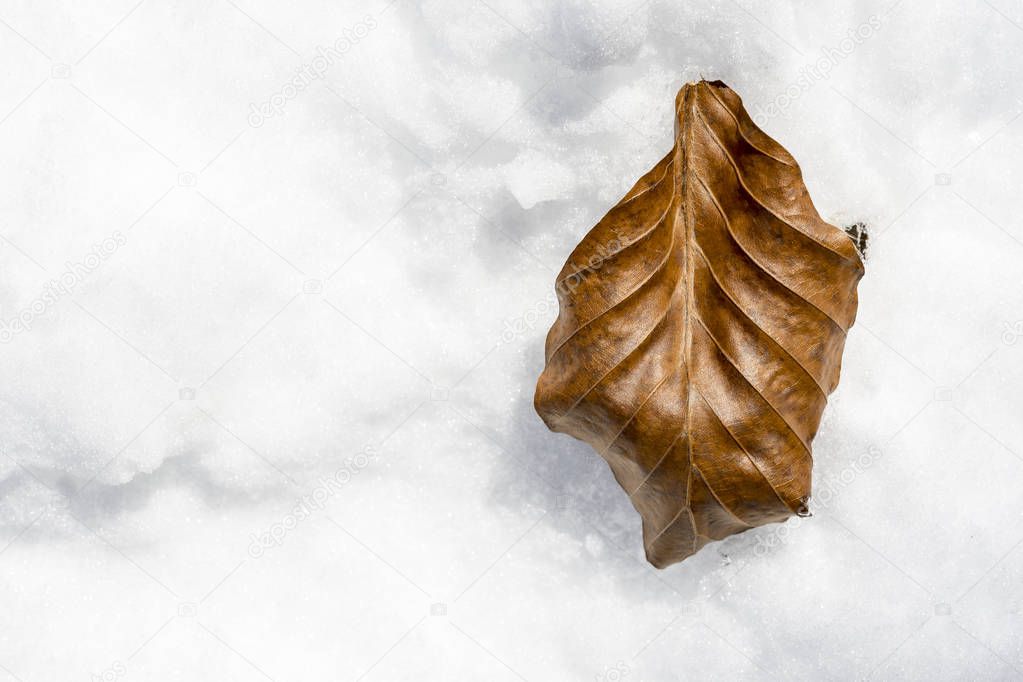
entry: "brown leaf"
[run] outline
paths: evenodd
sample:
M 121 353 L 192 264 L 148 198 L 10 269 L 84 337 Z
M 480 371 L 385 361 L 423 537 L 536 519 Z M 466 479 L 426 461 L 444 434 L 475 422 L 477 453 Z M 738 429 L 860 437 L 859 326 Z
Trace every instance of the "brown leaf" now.
M 823 222 L 812 204 L 794 158 L 753 123 L 736 94 L 721 82 L 703 82 L 683 86 L 676 98 L 675 146 L 589 233 L 571 254 L 556 283 L 561 311 L 546 340 L 546 366 L 537 385 L 534 406 L 549 428 L 589 442 L 606 460 L 642 517 L 645 554 L 659 568 L 685 559 L 709 541 L 806 512 L 811 486 L 811 446 L 827 398 L 838 382 L 845 336 L 857 313 L 856 286 L 865 269 L 853 243 L 842 230 Z

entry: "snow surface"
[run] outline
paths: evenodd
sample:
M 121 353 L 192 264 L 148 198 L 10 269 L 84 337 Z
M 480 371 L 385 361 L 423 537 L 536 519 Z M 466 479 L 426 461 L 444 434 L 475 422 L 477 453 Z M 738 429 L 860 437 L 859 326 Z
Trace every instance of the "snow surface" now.
M 266 0 L 117 0 L 87 3 L 0 1 L 0 318 L 0 680 L 513 680 L 1020 679 L 1023 675 L 1023 224 L 1018 207 L 1023 147 L 1023 6 L 1016 0 L 864 2 L 486 0 L 277 3 Z M 858 321 L 848 340 L 843 376 L 815 445 L 815 516 L 739 535 L 661 573 L 643 562 L 638 518 L 600 459 L 584 444 L 546 431 L 530 406 L 544 335 L 556 315 L 552 279 L 573 245 L 670 146 L 673 96 L 682 83 L 703 75 L 732 85 L 764 128 L 797 157 L 821 214 L 838 224 L 866 221 L 872 238 Z

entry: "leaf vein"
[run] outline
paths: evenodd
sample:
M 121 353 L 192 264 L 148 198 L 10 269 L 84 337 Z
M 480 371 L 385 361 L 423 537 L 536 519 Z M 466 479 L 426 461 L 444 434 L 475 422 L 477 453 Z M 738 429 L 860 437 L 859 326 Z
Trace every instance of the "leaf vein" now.
M 668 209 L 661 215 L 659 219 L 628 243 L 623 245 L 611 255 L 617 256 L 640 242 L 656 230 L 657 226 L 662 223 L 674 200 L 674 195 L 668 203 Z M 658 186 L 668 173 L 668 169 L 674 162 L 673 158 L 666 166 L 665 172 L 659 180 L 653 185 L 634 196 L 621 202 L 612 209 L 612 211 L 639 197 Z M 566 282 L 573 277 L 592 269 L 592 267 L 584 266 L 561 278 L 555 284 L 555 288 L 558 289 Z
M 622 359 L 616 362 L 591 386 L 580 396 L 579 396 L 563 415 L 568 415 L 594 390 L 612 373 L 634 354 L 642 345 L 648 341 L 656 330 L 665 321 L 672 307 L 670 301 L 664 311 L 652 327 Z M 674 299 L 678 282 L 676 282 L 676 287 L 671 298 Z M 678 281 L 681 281 L 681 276 Z
M 749 188 L 734 158 L 703 116 L 697 112 L 703 126 L 709 133 L 716 145 L 721 151 L 735 172 L 741 186 L 749 197 L 765 210 L 794 231 L 805 236 L 823 249 L 850 263 L 861 265 L 859 261 L 843 254 L 821 241 L 815 236 L 799 228 L 792 222 L 782 217 Z
M 707 88 L 712 96 L 727 113 L 735 123 L 736 128 L 743 139 L 752 147 L 762 154 L 771 158 L 786 166 L 799 169 L 797 165 L 786 160 L 778 157 L 762 148 L 749 138 L 734 112 L 721 100 L 720 96 L 716 93 L 714 88 Z
M 550 353 L 547 362 L 549 363 L 560 350 L 564 347 L 567 342 L 573 338 L 581 331 L 589 325 L 598 320 L 631 298 L 646 286 L 655 276 L 661 272 L 669 261 L 675 246 L 674 236 L 672 236 L 661 262 L 640 282 L 627 294 L 604 310 L 580 325 L 565 337 Z M 659 222 L 659 224 L 667 214 L 667 209 Z M 671 229 L 674 231 L 674 224 Z
M 708 328 L 700 316 L 696 315 L 695 317 L 721 355 L 743 380 L 764 402 L 778 416 L 788 429 L 797 439 L 802 444 L 808 455 L 811 451 L 808 445 L 787 420 L 757 387 L 742 372 L 738 366 L 731 357 L 727 354 L 722 346 Z
M 712 404 L 707 400 L 697 386 L 693 388 L 707 406 L 710 413 L 726 432 L 734 443 L 740 448 L 752 464 L 757 470 L 785 508 L 791 510 L 791 506 L 786 502 L 769 478 L 747 449 L 738 439 L 726 424 Z M 711 488 L 709 481 L 708 488 Z
M 721 206 L 717 196 L 709 186 L 698 173 L 694 173 L 701 185 L 707 193 L 725 223 L 730 238 L 749 259 L 761 270 L 782 287 L 819 312 L 836 326 L 842 334 L 846 334 L 848 330 L 829 314 L 783 281 L 757 258 L 749 250 L 738 238 L 734 231 L 731 221 Z
M 740 517 L 727 505 L 726 505 L 702 472 L 694 463 L 693 468 L 700 477 L 706 487 L 722 509 L 723 509 L 738 522 L 750 528 L 754 527 L 753 525 L 745 521 Z
M 811 381 L 826 401 L 827 393 L 816 377 L 775 338 L 756 322 L 745 309 L 741 307 L 734 297 L 724 286 L 714 270 L 708 258 L 702 249 L 697 245 L 697 251 L 700 255 L 717 287 L 731 302 L 743 317 L 747 319 L 761 334 L 772 342 L 782 353 L 793 361 Z
M 663 378 L 658 381 L 644 399 L 633 412 L 604 449 L 602 454 L 606 455 L 628 427 L 647 403 L 663 384 L 668 379 L 673 376 L 674 372 L 667 372 Z

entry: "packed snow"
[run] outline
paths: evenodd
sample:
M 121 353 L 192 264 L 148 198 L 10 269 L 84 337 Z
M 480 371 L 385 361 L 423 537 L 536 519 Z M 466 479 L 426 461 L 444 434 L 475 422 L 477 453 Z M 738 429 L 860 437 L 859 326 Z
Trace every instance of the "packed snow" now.
M 267 0 L 112 0 L 96 3 L 0 1 L 0 385 L 0 680 L 678 680 L 1023 679 L 1023 223 L 1018 206 L 1023 148 L 1023 4 L 1009 1 L 856 1 L 480 0 L 274 3 Z M 574 244 L 672 145 L 673 97 L 683 82 L 721 78 L 739 94 L 759 125 L 795 156 L 820 213 L 836 225 L 866 222 L 870 244 L 857 324 L 849 334 L 842 376 L 816 440 L 814 516 L 737 535 L 661 572 L 644 562 L 637 515 L 597 454 L 579 441 L 547 431 L 531 407 L 546 332 L 557 313 L 553 279 Z

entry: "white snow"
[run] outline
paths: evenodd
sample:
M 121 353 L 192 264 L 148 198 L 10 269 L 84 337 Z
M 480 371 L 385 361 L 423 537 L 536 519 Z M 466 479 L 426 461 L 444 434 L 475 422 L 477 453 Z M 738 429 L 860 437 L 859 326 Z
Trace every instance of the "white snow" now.
M 265 0 L 96 3 L 0 2 L 0 335 L 0 680 L 421 680 L 1020 679 L 1023 675 L 1023 227 L 1018 206 L 1023 148 L 1023 6 L 1009 1 L 724 2 L 487 0 L 270 3 Z M 555 316 L 553 278 L 574 244 L 671 145 L 673 96 L 683 82 L 702 76 L 728 82 L 766 130 L 796 157 L 821 214 L 841 225 L 865 220 L 872 237 L 857 323 L 849 335 L 842 378 L 816 440 L 814 517 L 736 536 L 660 573 L 643 562 L 638 515 L 591 448 L 545 429 L 531 407 L 546 332 Z

